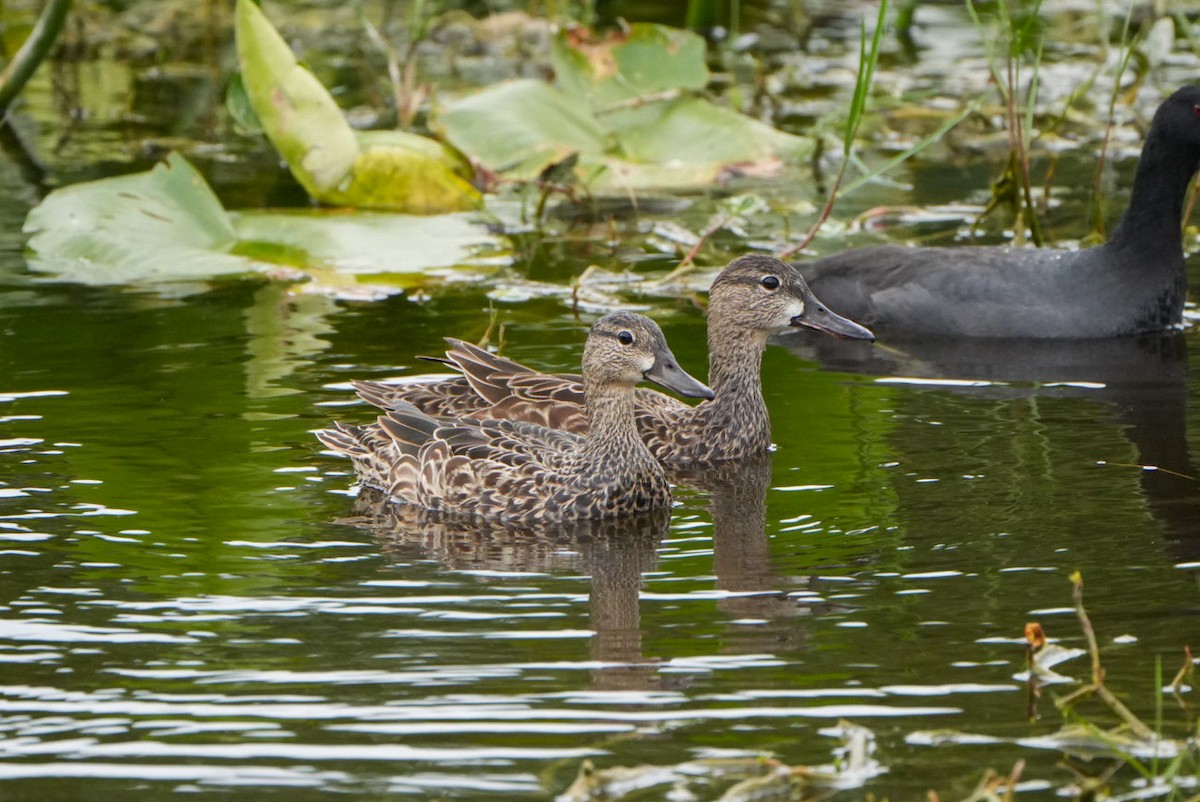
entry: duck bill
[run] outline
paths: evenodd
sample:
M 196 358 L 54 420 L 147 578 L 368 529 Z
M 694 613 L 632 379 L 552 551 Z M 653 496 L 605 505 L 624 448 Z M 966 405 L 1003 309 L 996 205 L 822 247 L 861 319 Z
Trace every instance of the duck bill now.
M 644 378 L 654 382 L 683 396 L 710 399 L 715 398 L 712 390 L 683 370 L 679 365 L 673 354 L 668 350 L 661 350 L 656 352 L 654 365 L 643 374 Z
M 803 312 L 791 319 L 790 326 L 809 328 L 841 339 L 875 341 L 875 336 L 871 330 L 851 320 L 833 312 L 814 296 L 810 295 L 805 301 Z

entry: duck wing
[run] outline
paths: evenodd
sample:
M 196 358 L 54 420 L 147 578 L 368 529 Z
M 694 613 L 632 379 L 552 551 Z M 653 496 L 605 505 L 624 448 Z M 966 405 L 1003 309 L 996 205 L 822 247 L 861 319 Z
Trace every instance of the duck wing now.
M 444 358 L 431 358 L 460 370 L 460 375 L 429 383 L 393 384 L 370 381 L 356 381 L 352 383 L 360 398 L 383 410 L 393 410 L 406 402 L 425 414 L 438 418 L 504 419 L 527 422 L 562 431 L 583 434 L 589 430 L 582 380 L 578 374 L 540 372 L 513 360 L 498 356 L 476 345 L 452 338 L 446 338 L 451 347 Z M 637 388 L 636 402 L 640 411 L 656 421 L 671 411 L 690 408 L 685 404 L 662 393 L 645 388 Z

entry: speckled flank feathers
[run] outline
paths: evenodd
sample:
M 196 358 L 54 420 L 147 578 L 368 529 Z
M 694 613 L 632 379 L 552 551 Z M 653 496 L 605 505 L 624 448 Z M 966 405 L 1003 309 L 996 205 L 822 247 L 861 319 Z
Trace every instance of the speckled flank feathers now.
M 406 401 L 398 400 L 374 423 L 363 426 L 336 424 L 315 434 L 329 448 L 350 458 L 362 484 L 384 491 L 397 500 L 432 510 L 505 521 L 554 522 L 586 518 L 607 518 L 668 508 L 671 495 L 665 473 L 637 434 L 634 423 L 634 384 L 647 377 L 680 391 L 711 397 L 711 391 L 679 369 L 658 326 L 643 316 L 623 312 L 606 315 L 593 326 L 583 353 L 584 405 L 592 426 L 586 435 L 556 430 L 527 421 L 495 419 L 435 419 Z
M 761 390 L 761 356 L 770 333 L 792 326 L 805 326 L 844 338 L 874 339 L 869 331 L 831 312 L 812 294 L 796 269 L 772 257 L 754 254 L 735 259 L 718 276 L 711 287 L 708 320 L 710 382 L 716 398 L 693 407 L 653 390 L 637 389 L 637 426 L 652 453 L 663 463 L 674 464 L 728 460 L 766 451 L 770 444 L 770 422 Z M 430 385 L 392 385 L 376 382 L 355 382 L 355 389 L 364 400 L 383 409 L 392 409 L 405 401 L 432 415 L 466 415 L 529 421 L 581 434 L 588 429 L 580 377 L 572 374 L 545 374 L 453 338 L 444 361 L 462 374 Z

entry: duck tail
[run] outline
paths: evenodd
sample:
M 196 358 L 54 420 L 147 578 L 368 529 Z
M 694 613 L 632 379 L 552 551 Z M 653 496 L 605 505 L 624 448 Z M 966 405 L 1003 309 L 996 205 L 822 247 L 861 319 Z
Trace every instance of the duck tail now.
M 387 414 L 379 417 L 378 421 L 383 430 L 393 440 L 403 453 L 415 456 L 419 454 L 421 448 L 432 439 L 440 424 L 436 420 L 406 401 L 398 401 L 395 407 L 389 410 Z
M 390 409 L 402 398 L 403 386 L 374 381 L 354 380 L 351 384 L 359 398 L 380 409 Z
M 353 458 L 365 456 L 368 451 L 364 443 L 362 427 L 335 422 L 328 428 L 314 431 L 313 433 L 319 441 L 329 449 L 341 455 Z

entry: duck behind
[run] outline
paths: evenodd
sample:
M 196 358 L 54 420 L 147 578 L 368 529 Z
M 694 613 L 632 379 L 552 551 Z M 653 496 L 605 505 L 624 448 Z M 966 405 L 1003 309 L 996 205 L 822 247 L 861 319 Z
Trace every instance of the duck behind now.
M 1187 289 L 1181 230 L 1183 209 L 1190 182 L 1200 164 L 1200 86 L 1185 86 L 1168 97 L 1156 111 L 1139 160 L 1128 207 L 1106 244 L 1078 251 L 995 247 L 938 248 L 889 246 L 854 249 L 798 266 L 815 292 L 845 315 L 884 331 L 949 336 L 1055 338 L 1098 338 L 1157 331 L 1180 325 Z
M 752 254 L 735 259 L 719 273 L 711 288 L 708 315 L 709 379 L 715 397 L 694 407 L 647 388 L 637 389 L 637 426 L 652 453 L 663 463 L 674 465 L 732 460 L 767 451 L 770 445 L 770 421 L 761 389 L 761 358 L 770 334 L 792 327 L 806 327 L 843 339 L 874 340 L 872 332 L 829 310 L 810 290 L 795 268 L 768 255 Z M 445 362 L 462 373 L 430 384 L 391 385 L 377 382 L 355 382 L 355 387 L 362 399 L 385 410 L 405 401 L 432 415 L 464 415 L 532 421 L 557 429 L 581 433 L 589 430 L 580 377 L 572 374 L 545 374 L 471 344 L 451 339 Z

